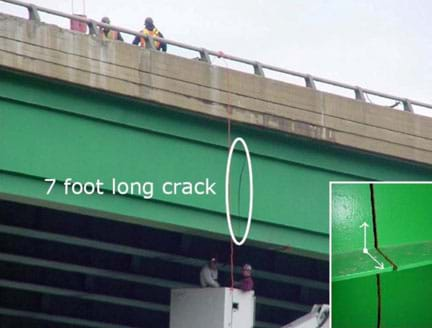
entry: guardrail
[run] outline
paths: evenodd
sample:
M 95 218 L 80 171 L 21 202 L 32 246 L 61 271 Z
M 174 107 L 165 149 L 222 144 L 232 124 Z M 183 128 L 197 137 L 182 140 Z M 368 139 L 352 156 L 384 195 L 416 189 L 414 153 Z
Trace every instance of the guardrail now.
M 109 28 L 112 30 L 135 36 L 143 37 L 146 41 L 146 47 L 152 50 L 156 50 L 154 46 L 154 40 L 163 42 L 169 45 L 178 47 L 199 53 L 200 60 L 205 62 L 211 65 L 211 56 L 217 57 L 252 66 L 256 75 L 265 77 L 264 70 L 268 70 L 301 78 L 305 81 L 305 86 L 317 90 L 316 82 L 351 90 L 355 99 L 359 101 L 366 102 L 366 98 L 370 95 L 387 99 L 397 102 L 391 108 L 396 107 L 399 103 L 403 104 L 403 110 L 409 112 L 414 112 L 413 105 L 425 108 L 432 109 L 432 105 L 376 91 L 331 80 L 277 67 L 246 59 L 226 54 L 220 51 L 214 51 L 163 38 L 155 37 L 124 28 L 100 22 L 80 16 L 65 13 L 16 0 L 0 0 L 0 1 L 27 8 L 30 20 L 41 21 L 39 14 L 41 12 L 85 23 L 88 26 L 90 35 L 97 35 L 99 27 Z

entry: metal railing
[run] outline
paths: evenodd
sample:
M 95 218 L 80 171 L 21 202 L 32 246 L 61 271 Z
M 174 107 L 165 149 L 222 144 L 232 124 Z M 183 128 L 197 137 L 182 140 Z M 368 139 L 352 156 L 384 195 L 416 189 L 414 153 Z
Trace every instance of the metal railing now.
M 91 19 L 75 15 L 68 14 L 17 0 L 0 0 L 0 1 L 27 8 L 30 20 L 41 21 L 39 12 L 41 12 L 85 23 L 88 26 L 90 35 L 98 35 L 98 28 L 106 28 L 130 35 L 144 38 L 146 47 L 155 51 L 154 40 L 165 43 L 169 45 L 193 51 L 199 53 L 201 61 L 211 64 L 211 56 L 222 58 L 251 66 L 254 70 L 254 74 L 264 77 L 265 75 L 264 70 L 267 70 L 285 74 L 303 79 L 306 87 L 317 90 L 316 82 L 325 84 L 349 90 L 353 92 L 353 98 L 359 101 L 365 102 L 369 95 L 375 96 L 391 100 L 397 102 L 391 108 L 396 107 L 400 102 L 403 106 L 403 110 L 414 113 L 413 106 L 424 107 L 422 108 L 432 109 L 432 105 L 421 102 L 387 94 L 380 92 L 331 80 L 277 67 L 246 59 L 226 54 L 220 51 L 214 51 L 163 38 L 155 37 L 124 28 L 104 23 Z

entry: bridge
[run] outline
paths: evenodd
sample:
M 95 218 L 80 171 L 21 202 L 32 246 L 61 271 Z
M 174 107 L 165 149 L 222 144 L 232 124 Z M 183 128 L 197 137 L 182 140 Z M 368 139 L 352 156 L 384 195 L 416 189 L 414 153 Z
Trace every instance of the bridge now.
M 432 180 L 432 119 L 414 114 L 413 106 L 430 106 L 402 98 L 403 111 L 367 103 L 363 94 L 375 91 L 353 87 L 354 100 L 317 90 L 315 82 L 327 80 L 304 75 L 305 87 L 265 78 L 264 70 L 284 70 L 246 60 L 253 68 L 253 75 L 210 64 L 210 56 L 222 56 L 232 61 L 238 58 L 198 48 L 199 59 L 184 58 L 59 28 L 39 21 L 36 7 L 30 6 L 31 20 L 0 14 L 0 239 L 0 317 L 5 327 L 24 322 L 26 326 L 141 327 L 168 327 L 169 293 L 170 288 L 196 286 L 199 269 L 211 254 L 217 253 L 222 263 L 230 263 L 230 239 L 225 218 L 224 185 L 228 145 L 236 137 L 245 138 L 251 153 L 254 175 L 254 207 L 251 231 L 246 245 L 234 249 L 237 275 L 243 262 L 253 263 L 257 297 L 256 327 L 278 327 L 306 313 L 314 303 L 328 303 L 329 256 L 329 181 L 376 180 Z M 243 151 L 236 150 L 231 167 L 231 207 L 235 231 L 240 237 L 246 225 L 249 187 Z M 200 182 L 207 179 L 215 183 L 215 195 L 168 195 L 160 190 L 164 182 Z M 136 194 L 114 195 L 110 183 L 113 178 L 130 183 L 149 181 L 154 183 L 155 191 L 150 200 Z M 104 181 L 103 195 L 65 194 L 64 183 L 68 178 L 83 182 Z M 222 283 L 229 284 L 230 267 L 224 264 L 220 270 Z M 51 193 L 47 194 L 50 184 L 44 179 L 56 179 Z M 85 20 L 92 26 L 104 24 Z

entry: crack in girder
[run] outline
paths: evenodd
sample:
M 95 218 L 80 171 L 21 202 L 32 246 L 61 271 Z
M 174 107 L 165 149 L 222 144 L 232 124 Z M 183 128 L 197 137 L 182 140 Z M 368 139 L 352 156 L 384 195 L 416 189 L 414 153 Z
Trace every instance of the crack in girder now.
M 371 207 L 372 213 L 373 228 L 374 236 L 374 244 L 376 251 L 380 253 L 392 266 L 394 271 L 398 270 L 397 269 L 397 265 L 380 249 L 379 244 L 378 234 L 377 221 L 376 212 L 375 201 L 374 184 L 370 184 Z
M 423 183 L 421 187 L 414 184 L 395 184 L 367 183 L 340 189 L 332 193 L 332 197 L 336 194 L 339 198 L 333 205 L 332 230 L 336 232 L 337 241 L 332 239 L 333 245 L 338 245 L 333 250 L 332 296 L 334 327 L 375 327 L 379 328 L 394 327 L 429 327 L 432 320 L 432 313 L 426 309 L 431 293 L 430 279 L 432 270 L 432 242 L 430 235 L 432 228 L 430 217 L 432 209 L 432 184 L 427 188 Z M 387 264 L 384 270 L 373 270 L 370 258 L 360 249 L 362 234 L 355 229 L 360 220 L 370 226 L 364 246 L 370 254 Z M 358 315 L 364 317 L 361 321 L 352 323 L 352 317 Z M 350 228 L 334 226 L 335 220 L 337 224 L 345 224 Z M 364 309 L 367 309 L 369 316 L 365 316 Z M 365 198 L 370 196 L 370 202 Z M 392 272 L 388 275 L 381 273 Z
M 351 185 L 344 184 L 334 186 L 333 196 L 332 227 L 333 234 L 332 243 L 333 250 L 332 255 L 332 281 L 338 281 L 374 275 L 378 273 L 393 271 L 393 267 L 383 254 L 376 249 L 376 225 L 373 221 L 371 207 L 371 192 L 369 184 Z M 361 228 L 366 225 L 363 236 Z

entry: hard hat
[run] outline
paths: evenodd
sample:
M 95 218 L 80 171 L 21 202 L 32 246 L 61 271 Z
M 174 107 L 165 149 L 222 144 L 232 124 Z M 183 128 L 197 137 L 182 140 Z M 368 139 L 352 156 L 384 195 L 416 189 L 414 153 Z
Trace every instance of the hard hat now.
M 243 266 L 243 270 L 252 271 L 252 266 L 249 264 L 244 264 Z
M 145 20 L 145 25 L 149 25 L 149 24 L 153 25 L 154 23 L 152 18 L 151 17 L 147 17 Z

